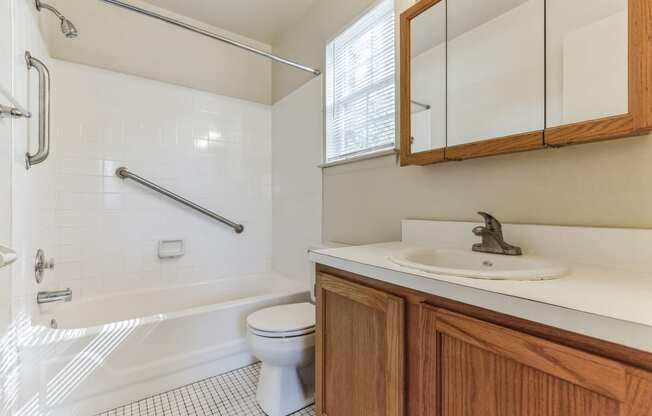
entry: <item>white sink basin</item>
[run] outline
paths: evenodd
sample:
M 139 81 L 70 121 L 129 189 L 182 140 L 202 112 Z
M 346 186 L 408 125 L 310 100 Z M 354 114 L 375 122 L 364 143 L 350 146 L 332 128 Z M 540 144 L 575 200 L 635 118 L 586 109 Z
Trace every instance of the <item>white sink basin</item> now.
M 424 248 L 414 248 L 405 250 L 390 257 L 391 261 L 401 266 L 430 273 L 478 279 L 499 280 L 543 280 L 559 278 L 568 272 L 567 267 L 553 261 L 537 257 L 525 255 L 521 256 L 510 256 L 480 253 L 472 251 Z

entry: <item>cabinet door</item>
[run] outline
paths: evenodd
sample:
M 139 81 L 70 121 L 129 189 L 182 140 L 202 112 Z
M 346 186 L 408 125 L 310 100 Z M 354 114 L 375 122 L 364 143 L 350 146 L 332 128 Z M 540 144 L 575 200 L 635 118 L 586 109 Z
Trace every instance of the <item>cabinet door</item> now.
M 447 0 L 421 0 L 401 15 L 401 165 L 436 163 L 444 160 L 444 149 L 446 145 L 446 8 Z
M 536 0 L 501 2 L 469 0 L 449 0 L 447 4 L 447 124 L 446 159 L 463 159 L 524 150 L 543 148 L 543 132 L 545 124 L 545 0 Z
M 404 411 L 404 378 L 403 374 L 404 324 L 404 307 L 402 299 L 383 292 L 352 283 L 332 276 L 320 273 L 317 280 L 317 333 L 316 356 L 316 402 L 317 416 L 402 416 Z
M 629 52 L 634 53 L 636 48 L 629 50 L 629 30 L 628 0 L 547 0 L 546 57 L 547 85 L 547 142 L 551 144 L 564 144 L 577 142 L 596 134 L 606 134 L 608 138 L 611 129 L 633 130 L 633 120 L 629 114 Z M 582 126 L 586 129 L 593 126 L 590 132 L 576 130 Z M 574 131 L 562 126 L 574 126 Z
M 420 369 L 421 415 L 459 416 L 652 416 L 652 376 L 639 370 L 629 368 L 617 362 L 444 310 L 422 306 L 421 315 L 422 334 L 421 355 L 422 365 Z
M 652 129 L 652 90 L 649 85 L 652 65 L 652 11 L 649 0 L 547 0 L 547 124 L 545 132 L 546 145 L 559 146 L 644 134 Z

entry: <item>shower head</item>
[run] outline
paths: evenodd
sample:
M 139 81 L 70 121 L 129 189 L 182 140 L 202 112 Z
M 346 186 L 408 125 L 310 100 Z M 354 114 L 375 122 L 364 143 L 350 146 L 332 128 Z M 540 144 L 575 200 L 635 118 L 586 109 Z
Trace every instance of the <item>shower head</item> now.
M 76 27 L 75 26 L 71 21 L 64 17 L 62 18 L 61 19 L 61 30 L 64 35 L 68 38 L 75 38 L 78 36 L 78 32 Z
M 35 0 L 36 10 L 40 11 L 44 9 L 48 10 L 55 14 L 60 20 L 61 24 L 61 30 L 64 35 L 68 38 L 75 38 L 78 36 L 78 32 L 74 24 L 57 10 L 57 9 L 45 3 L 40 0 Z

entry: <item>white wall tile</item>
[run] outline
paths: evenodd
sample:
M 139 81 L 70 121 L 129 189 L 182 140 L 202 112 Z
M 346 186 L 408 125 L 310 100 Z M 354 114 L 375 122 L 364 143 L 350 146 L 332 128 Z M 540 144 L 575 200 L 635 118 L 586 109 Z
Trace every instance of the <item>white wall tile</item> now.
M 56 274 L 60 286 L 71 285 L 81 292 L 76 298 L 120 291 L 187 283 L 271 269 L 271 107 L 69 63 L 54 60 L 52 72 L 57 81 L 53 94 L 58 103 L 53 109 L 53 120 L 57 121 L 53 141 L 52 160 L 57 172 L 54 217 L 58 255 L 62 262 Z M 115 169 L 125 165 L 131 170 L 225 216 L 246 224 L 245 234 L 237 235 L 228 228 L 133 182 L 115 177 Z M 185 239 L 187 255 L 175 261 L 161 261 L 157 256 L 158 239 Z M 78 110 L 72 118 L 68 110 L 72 106 Z
M 1 318 L 0 339 L 6 340 L 9 335 L 20 339 L 29 328 L 31 312 L 35 309 L 35 295 L 37 290 L 57 289 L 56 271 L 48 271 L 44 282 L 37 287 L 34 277 L 34 258 L 37 248 L 43 248 L 49 258 L 57 256 L 58 231 L 55 225 L 55 212 L 62 203 L 71 204 L 71 199 L 60 198 L 56 184 L 56 165 L 49 160 L 26 171 L 24 159 L 27 151 L 35 152 L 38 140 L 38 117 L 33 117 L 29 120 L 16 120 L 12 124 L 10 141 L 0 136 L 0 142 L 8 144 L 8 154 L 0 150 L 0 184 L 6 179 L 11 181 L 11 188 L 0 188 L 0 217 L 8 203 L 10 207 L 11 221 L 3 221 L 4 227 L 0 226 L 0 240 L 16 249 L 20 259 L 11 267 L 11 284 L 4 280 L 5 276 L 0 276 L 4 283 L 0 302 Z M 0 42 L 0 73 L 10 67 L 10 85 L 5 85 L 6 79 L 2 77 L 3 89 L 9 91 L 21 105 L 36 114 L 38 106 L 38 78 L 35 72 L 26 70 L 24 58 L 25 51 L 30 51 L 32 55 L 50 65 L 48 54 L 38 29 L 37 14 L 33 2 L 21 0 L 0 1 L 0 27 L 3 32 Z M 14 363 L 5 363 L 0 373 L 15 371 L 8 379 L 0 374 L 0 390 L 13 391 L 0 406 L 0 414 L 29 414 L 26 404 L 36 393 L 20 383 L 19 367 L 13 368 Z M 10 326 L 17 332 L 5 333 L 4 321 L 5 311 L 10 312 L 12 321 Z M 10 294 L 12 298 L 10 309 L 5 296 Z M 11 241 L 6 241 L 4 230 L 9 233 Z M 9 351 L 10 346 L 5 344 L 2 351 Z M 7 36 L 5 29 L 13 32 Z

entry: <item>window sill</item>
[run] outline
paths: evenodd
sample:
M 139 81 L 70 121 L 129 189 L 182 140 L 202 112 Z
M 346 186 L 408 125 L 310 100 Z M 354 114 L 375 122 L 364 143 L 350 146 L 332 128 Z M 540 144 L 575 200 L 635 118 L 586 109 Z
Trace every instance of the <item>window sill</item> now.
M 386 149 L 346 159 L 339 160 L 331 162 L 324 163 L 317 166 L 322 169 L 341 165 L 353 163 L 365 160 L 383 157 L 390 155 L 397 155 L 399 152 L 399 150 L 394 148 L 395 149 Z

